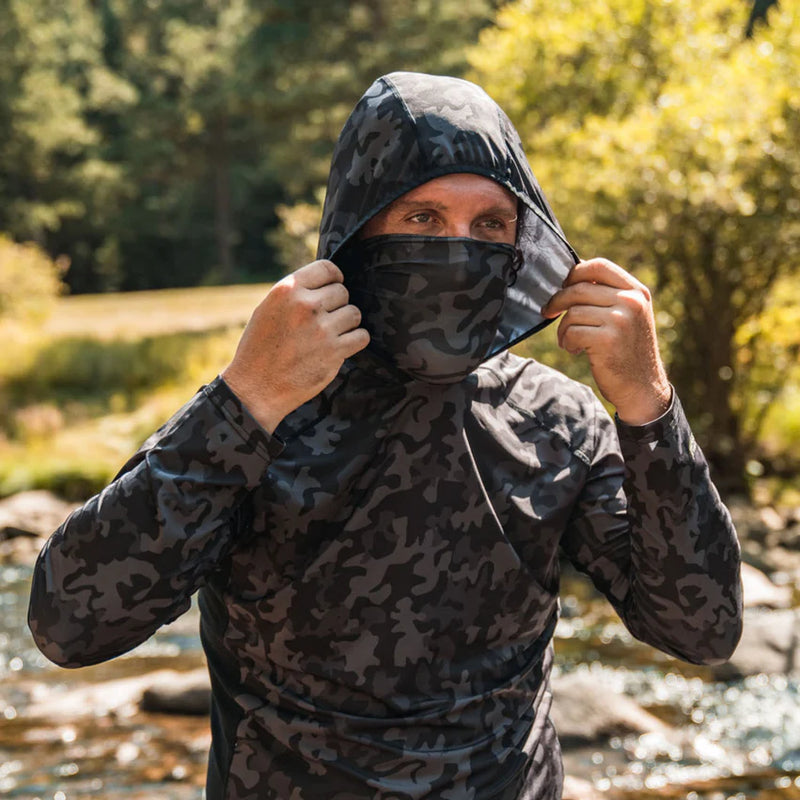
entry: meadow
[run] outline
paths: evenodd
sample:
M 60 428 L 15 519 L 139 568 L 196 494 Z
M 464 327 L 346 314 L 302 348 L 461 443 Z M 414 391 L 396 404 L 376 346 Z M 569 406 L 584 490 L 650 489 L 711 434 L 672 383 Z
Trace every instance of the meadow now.
M 271 284 L 254 284 L 60 297 L 49 314 L 34 327 L 0 329 L 4 346 L 0 353 L 0 497 L 33 488 L 49 489 L 70 500 L 83 500 L 103 487 L 151 432 L 170 417 L 202 385 L 215 377 L 231 359 L 244 324 Z M 763 440 L 766 452 L 792 452 L 800 437 L 800 386 L 791 381 L 784 384 L 778 401 L 771 411 Z M 515 349 L 592 384 L 587 363 L 558 349 L 553 324 Z M 774 330 L 787 330 L 785 325 L 768 325 Z
M 37 327 L 3 332 L 6 346 L 0 354 L 0 496 L 31 488 L 48 488 L 69 499 L 80 500 L 103 487 L 142 441 L 229 362 L 247 318 L 269 287 L 259 284 L 66 297 L 58 299 L 50 316 Z

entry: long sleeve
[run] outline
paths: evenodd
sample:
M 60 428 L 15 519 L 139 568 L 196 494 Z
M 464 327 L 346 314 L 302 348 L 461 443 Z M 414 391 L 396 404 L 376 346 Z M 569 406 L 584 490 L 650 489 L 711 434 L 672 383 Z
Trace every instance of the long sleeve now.
M 235 515 L 247 493 L 262 481 L 271 458 L 281 451 L 281 443 L 261 429 L 220 377 L 204 388 L 149 439 L 109 486 L 72 514 L 47 542 L 34 567 L 28 622 L 37 645 L 48 658 L 64 667 L 84 666 L 106 660 L 133 648 L 189 608 L 191 597 L 228 551 L 236 534 Z
M 741 633 L 742 612 L 739 544 L 730 517 L 709 477 L 707 464 L 693 437 L 677 396 L 671 409 L 656 422 L 635 428 L 618 421 L 616 427 L 601 408 L 596 419 L 593 453 L 588 478 L 567 533 L 562 542 L 566 555 L 609 599 L 633 635 L 666 652 L 693 663 L 711 664 L 726 660 L 734 650 Z

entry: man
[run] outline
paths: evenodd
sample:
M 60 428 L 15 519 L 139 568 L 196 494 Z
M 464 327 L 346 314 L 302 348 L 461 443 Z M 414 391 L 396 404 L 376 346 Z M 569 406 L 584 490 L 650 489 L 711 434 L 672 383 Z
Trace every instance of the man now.
M 648 290 L 620 267 L 600 259 L 578 263 L 541 194 L 509 120 L 477 86 L 453 79 L 398 72 L 375 81 L 354 110 L 336 146 L 323 216 L 318 259 L 276 284 L 255 311 L 229 367 L 143 445 L 112 484 L 81 508 L 56 532 L 40 556 L 33 582 L 29 623 L 42 652 L 64 667 L 90 664 L 127 651 L 185 610 L 197 588 L 213 692 L 209 799 L 558 798 L 561 792 L 560 751 L 549 716 L 553 632 L 558 614 L 559 549 L 605 593 L 634 635 L 689 661 L 713 663 L 730 656 L 740 633 L 739 553 L 736 537 L 660 363 Z M 508 354 L 509 346 L 561 314 L 559 342 L 570 351 L 587 353 L 598 385 L 618 413 L 617 429 L 590 390 L 538 364 Z

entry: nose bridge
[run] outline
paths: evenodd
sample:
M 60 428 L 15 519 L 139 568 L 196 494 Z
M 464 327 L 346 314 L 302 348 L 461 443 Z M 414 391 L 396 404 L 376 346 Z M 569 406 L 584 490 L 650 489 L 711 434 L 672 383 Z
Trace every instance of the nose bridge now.
M 446 228 L 446 235 L 452 237 L 470 238 L 471 234 L 471 220 L 465 215 L 461 215 L 457 214 L 452 216 L 448 221 Z

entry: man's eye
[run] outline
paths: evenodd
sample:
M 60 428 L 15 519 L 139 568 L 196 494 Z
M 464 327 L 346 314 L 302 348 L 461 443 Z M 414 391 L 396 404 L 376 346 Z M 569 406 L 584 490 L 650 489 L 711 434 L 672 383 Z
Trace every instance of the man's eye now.
M 426 212 L 418 212 L 409 217 L 410 221 L 422 224 L 428 224 L 434 221 L 432 215 Z
M 495 230 L 503 230 L 506 226 L 504 221 L 498 218 L 490 218 L 485 220 L 481 223 L 484 227 L 489 228 Z

